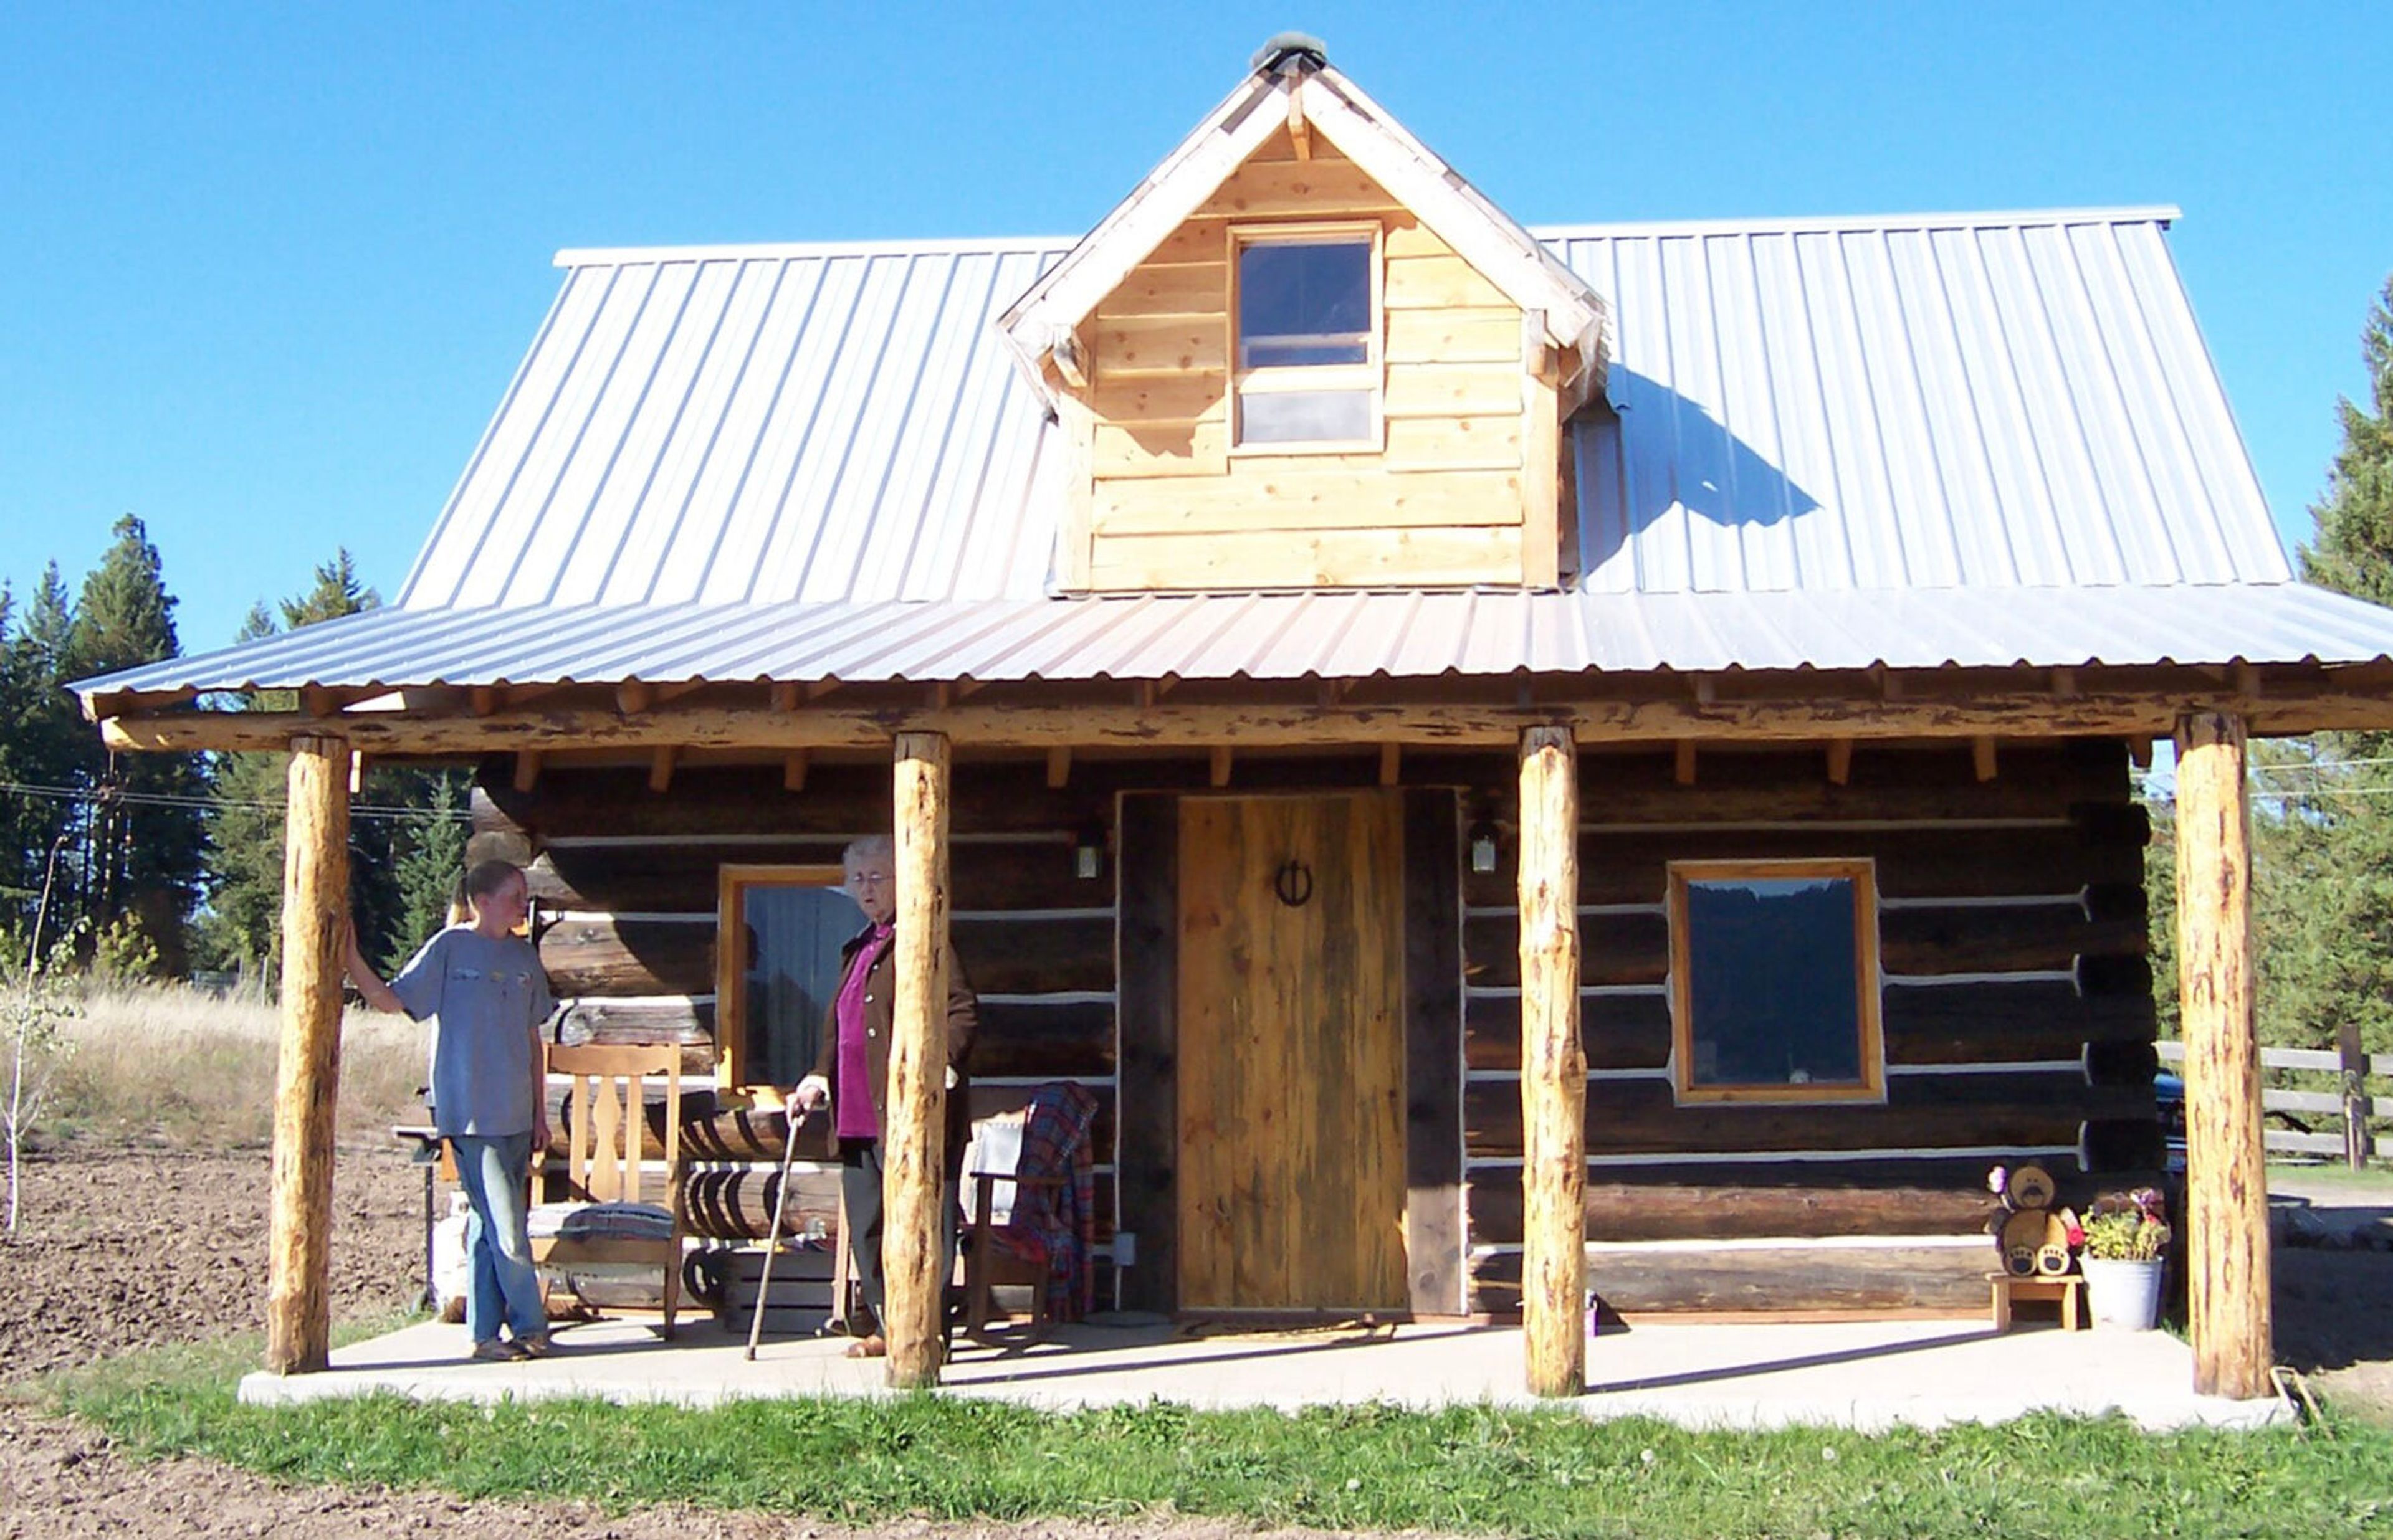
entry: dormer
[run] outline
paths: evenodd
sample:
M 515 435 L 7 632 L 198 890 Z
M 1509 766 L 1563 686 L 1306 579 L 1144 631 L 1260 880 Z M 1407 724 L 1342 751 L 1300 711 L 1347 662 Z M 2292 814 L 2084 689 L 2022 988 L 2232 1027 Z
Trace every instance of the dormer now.
M 1563 424 L 1602 388 L 1606 341 L 1603 300 L 1328 64 L 1317 42 L 1277 37 L 1230 97 L 1000 320 L 1009 345 L 1055 414 L 1066 454 L 1066 505 L 1055 566 L 1056 587 L 1069 593 L 1559 586 L 1567 563 L 1569 474 Z

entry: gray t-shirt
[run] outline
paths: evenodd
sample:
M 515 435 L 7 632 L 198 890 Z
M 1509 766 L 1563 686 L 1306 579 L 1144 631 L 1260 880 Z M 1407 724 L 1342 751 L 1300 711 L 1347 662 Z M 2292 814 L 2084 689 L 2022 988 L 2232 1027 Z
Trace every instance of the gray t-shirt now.
M 518 936 L 485 937 L 469 926 L 456 926 L 436 934 L 390 984 L 405 1010 L 416 1021 L 438 1017 L 432 1061 L 432 1102 L 438 1131 L 444 1136 L 499 1137 L 530 1130 L 537 1064 L 533 1061 L 530 1028 L 545 1021 L 555 1008 L 548 983 L 532 945 Z

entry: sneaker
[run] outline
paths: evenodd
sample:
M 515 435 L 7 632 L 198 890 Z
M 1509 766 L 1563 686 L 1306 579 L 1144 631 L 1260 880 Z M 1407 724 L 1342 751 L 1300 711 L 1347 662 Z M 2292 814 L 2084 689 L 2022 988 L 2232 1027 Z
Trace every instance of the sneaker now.
M 475 1361 L 494 1362 L 517 1362 L 532 1355 L 521 1342 L 492 1338 L 476 1343 L 469 1356 Z
M 845 1351 L 845 1356 L 850 1359 L 874 1359 L 886 1357 L 887 1344 L 884 1337 L 877 1332 L 855 1341 Z
M 556 1352 L 556 1344 L 548 1332 L 541 1332 L 515 1338 L 513 1345 L 519 1350 L 522 1355 L 533 1359 L 544 1358 Z

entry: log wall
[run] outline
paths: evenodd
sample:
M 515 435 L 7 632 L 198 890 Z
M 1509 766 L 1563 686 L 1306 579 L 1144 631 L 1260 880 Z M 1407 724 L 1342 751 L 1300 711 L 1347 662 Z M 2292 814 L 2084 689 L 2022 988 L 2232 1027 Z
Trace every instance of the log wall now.
M 1701 754 L 1688 784 L 1673 753 L 1583 757 L 1580 775 L 1581 1033 L 1589 1069 L 1587 1102 L 1589 1285 L 1619 1309 L 1981 1308 L 1992 1250 L 1951 1243 L 1991 1214 L 1986 1168 L 2036 1159 L 2083 1199 L 2098 1173 L 2148 1172 L 2163 1160 L 2150 1083 L 2154 1029 L 2142 882 L 2146 821 L 2132 803 L 2124 745 L 2105 742 L 1999 750 L 1994 780 L 1981 782 L 1967 749 L 1858 749 L 1844 785 L 1828 780 L 1823 753 Z M 1883 1104 L 1677 1105 L 1673 1087 L 1665 872 L 1671 860 L 1872 857 L 1878 875 L 1888 1094 Z M 1473 1310 L 1503 1315 L 1518 1311 L 1523 1217 L 1517 920 L 1509 838 L 1497 872 L 1465 877 L 1466 1133 Z M 1484 806 L 1510 833 L 1515 816 L 1497 786 Z
M 545 768 L 529 791 L 517 790 L 510 759 L 485 763 L 474 795 L 477 833 L 512 836 L 533 854 L 528 871 L 543 960 L 563 1009 L 556 1035 L 565 1042 L 677 1042 L 685 1048 L 685 1074 L 700 1080 L 682 1134 L 692 1174 L 686 1194 L 693 1235 L 733 1242 L 765 1234 L 788 1132 L 778 1113 L 757 1113 L 713 1099 L 717 870 L 722 864 L 836 864 L 848 840 L 890 828 L 892 774 L 886 762 L 815 765 L 801 792 L 786 790 L 780 766 L 684 768 L 663 794 L 649 790 L 646 770 Z M 1046 787 L 1044 763 L 961 764 L 956 775 L 949 883 L 954 946 L 981 999 L 981 1026 L 973 1059 L 974 1105 L 987 1111 L 1018 1104 L 1029 1085 L 1059 1078 L 1079 1079 L 1096 1091 L 1099 1246 L 1113 1233 L 1115 875 L 1111 855 L 1094 881 L 1075 875 L 1074 844 L 1084 829 L 1110 825 L 1114 789 L 1095 777 L 1072 777 L 1061 790 Z M 791 1224 L 836 1207 L 834 1174 L 802 1146 Z M 1111 1298 L 1101 1251 L 1100 1299 Z
M 1859 748 L 1844 785 L 1829 782 L 1823 751 L 1702 753 L 1686 785 L 1672 754 L 1581 754 L 1578 843 L 1590 1285 L 1619 1308 L 1980 1307 L 1991 1250 L 1920 1242 L 1975 1231 L 1990 1211 L 1986 1168 L 2033 1157 L 2060 1178 L 2065 1199 L 2112 1183 L 2159 1166 L 2163 1153 L 2150 1092 L 2154 1024 L 2140 888 L 2146 821 L 2132 802 L 2123 745 L 2002 746 L 1993 781 L 1979 781 L 1968 748 Z M 1100 1236 L 1136 1231 L 1139 1263 L 1120 1278 L 1124 1303 L 1168 1307 L 1173 1237 L 1171 972 L 1171 799 L 1119 792 L 1213 789 L 1207 760 L 1074 761 L 1065 788 L 1047 788 L 1043 763 L 961 763 L 956 766 L 952 889 L 956 946 L 984 999 L 976 1097 L 1069 1076 L 1097 1090 Z M 844 841 L 887 824 L 887 763 L 816 763 L 802 793 L 784 790 L 778 768 L 686 767 L 660 795 L 641 769 L 548 769 L 523 793 L 504 758 L 484 767 L 477 827 L 524 839 L 568 1041 L 682 1041 L 694 1069 L 712 1073 L 715 867 L 722 862 L 834 862 Z M 1868 856 L 1876 862 L 1882 906 L 1887 1098 L 1883 1105 L 1676 1107 L 1671 1091 L 1664 881 L 1671 859 Z M 1460 1041 L 1410 1066 L 1418 1083 L 1436 1058 L 1463 1065 L 1456 1081 L 1409 1087 L 1408 1160 L 1417 1194 L 1459 1179 L 1467 1232 L 1454 1283 L 1417 1277 L 1415 1295 L 1499 1316 L 1516 1312 L 1522 1235 L 1519 987 L 1511 755 L 1406 753 L 1403 784 L 1459 791 L 1464 823 L 1490 816 L 1506 830 L 1496 872 L 1464 875 L 1446 936 L 1406 960 L 1411 1009 L 1431 998 L 1436 952 L 1460 957 Z M 691 1191 L 694 1227 L 727 1241 L 761 1233 L 784 1138 L 778 1116 L 711 1110 L 683 1136 L 700 1168 Z M 1236 759 L 1231 792 L 1378 785 L 1378 754 Z M 1407 861 L 1408 907 L 1428 904 L 1431 867 L 1459 865 L 1452 836 L 1421 804 L 1424 846 L 1445 854 Z M 1092 882 L 1072 875 L 1073 839 L 1093 822 L 1109 832 L 1105 874 Z M 1116 830 L 1120 809 L 1157 824 Z

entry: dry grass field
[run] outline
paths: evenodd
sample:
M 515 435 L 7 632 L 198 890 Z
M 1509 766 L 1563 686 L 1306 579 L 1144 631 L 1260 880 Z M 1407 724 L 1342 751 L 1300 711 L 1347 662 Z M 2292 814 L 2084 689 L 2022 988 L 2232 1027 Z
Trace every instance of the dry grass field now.
M 163 985 L 95 989 L 74 996 L 75 1012 L 63 1023 L 64 1048 L 42 1130 L 49 1142 L 121 1142 L 218 1151 L 244 1149 L 268 1143 L 280 1025 L 275 1003 L 257 992 L 212 993 Z M 387 1126 L 421 1117 L 419 1090 L 426 1077 L 426 1029 L 404 1018 L 351 1009 L 343 1021 L 339 1121 L 344 1142 L 383 1138 Z

